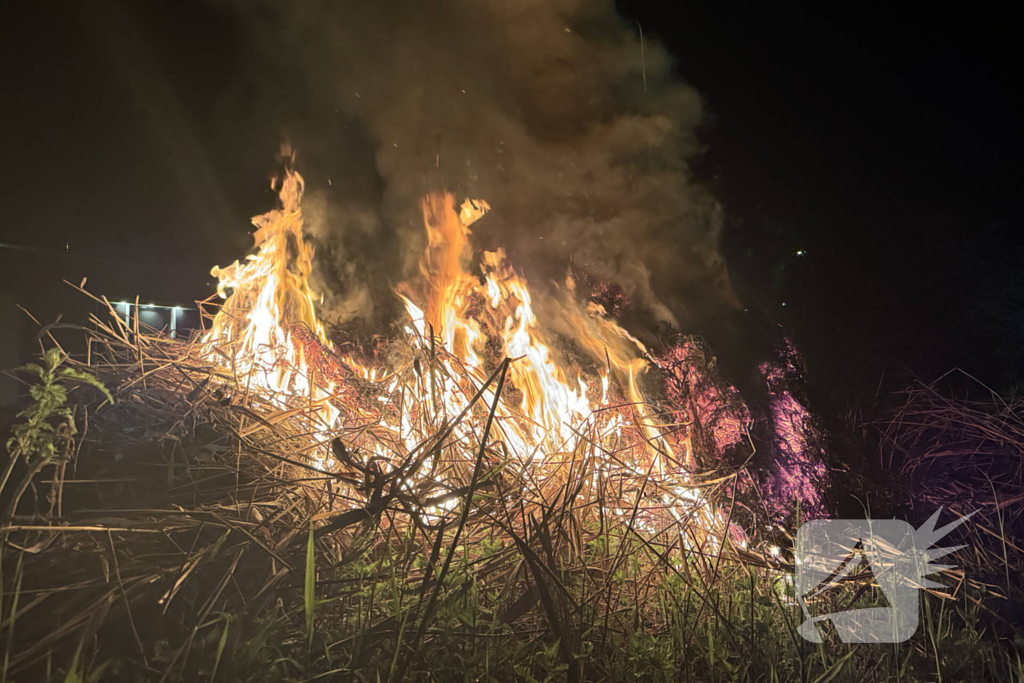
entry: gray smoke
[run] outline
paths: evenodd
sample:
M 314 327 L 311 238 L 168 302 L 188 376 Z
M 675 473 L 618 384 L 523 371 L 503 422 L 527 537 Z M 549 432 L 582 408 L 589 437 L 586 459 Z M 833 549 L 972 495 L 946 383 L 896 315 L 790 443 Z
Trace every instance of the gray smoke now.
M 593 281 L 616 285 L 655 320 L 688 328 L 699 312 L 735 304 L 719 248 L 722 219 L 719 205 L 691 176 L 688 164 L 701 150 L 696 132 L 704 117 L 701 96 L 677 77 L 670 55 L 652 40 L 641 42 L 637 26 L 618 15 L 612 1 L 524 0 L 341 3 L 306 0 L 279 5 L 240 5 L 274 66 L 259 78 L 274 82 L 289 138 L 298 151 L 298 167 L 306 176 L 308 221 L 318 243 L 318 287 L 326 293 L 325 315 L 338 321 L 357 317 L 380 320 L 390 315 L 390 286 L 414 273 L 424 239 L 418 201 L 428 191 L 447 189 L 457 196 L 487 199 L 493 211 L 474 226 L 474 244 L 482 248 L 505 247 L 512 263 L 537 285 L 563 279 L 568 265 Z

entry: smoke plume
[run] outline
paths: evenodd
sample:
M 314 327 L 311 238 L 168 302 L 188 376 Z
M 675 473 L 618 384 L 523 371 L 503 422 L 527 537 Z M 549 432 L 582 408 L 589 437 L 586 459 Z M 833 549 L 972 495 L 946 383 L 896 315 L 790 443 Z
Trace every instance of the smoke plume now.
M 590 282 L 615 285 L 651 320 L 686 329 L 705 313 L 735 302 L 718 246 L 722 223 L 720 207 L 693 179 L 688 165 L 701 150 L 696 133 L 704 118 L 700 94 L 680 80 L 668 53 L 618 14 L 612 1 L 522 0 L 343 3 L 309 0 L 267 6 L 238 5 L 267 54 L 257 81 L 273 83 L 283 122 L 307 180 L 306 213 L 317 244 L 318 287 L 326 296 L 324 315 L 338 322 L 356 317 L 380 321 L 392 314 L 391 286 L 413 275 L 425 241 L 419 200 L 429 191 L 447 189 L 460 197 L 484 198 L 494 210 L 473 227 L 476 248 L 505 248 L 512 263 L 537 286 L 564 281 L 567 266 Z

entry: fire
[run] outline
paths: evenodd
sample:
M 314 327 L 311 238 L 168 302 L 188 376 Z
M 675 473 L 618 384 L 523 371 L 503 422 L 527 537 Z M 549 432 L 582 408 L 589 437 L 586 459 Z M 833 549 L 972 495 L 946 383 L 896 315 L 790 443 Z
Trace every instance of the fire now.
M 329 470 L 330 439 L 341 438 L 368 468 L 375 460 L 396 466 L 452 423 L 451 444 L 430 457 L 406 485 L 429 496 L 457 488 L 460 469 L 484 446 L 504 453 L 509 478 L 526 503 L 544 505 L 551 485 L 566 479 L 582 459 L 589 463 L 588 487 L 593 492 L 605 477 L 653 480 L 652 489 L 636 489 L 633 501 L 619 488 L 621 500 L 605 502 L 619 516 L 634 506 L 644 490 L 651 506 L 669 510 L 675 519 L 691 519 L 710 531 L 722 524 L 699 490 L 690 486 L 692 455 L 685 428 L 668 428 L 643 396 L 640 379 L 648 366 L 645 346 L 607 317 L 599 305 L 580 306 L 571 275 L 566 282 L 564 314 L 559 321 L 557 339 L 567 340 L 596 370 L 585 370 L 556 353 L 552 328 L 539 319 L 527 281 L 513 270 L 503 249 L 480 254 L 478 274 L 472 273 L 471 225 L 490 211 L 486 201 L 468 200 L 457 210 L 452 194 L 431 194 L 421 202 L 429 245 L 420 262 L 420 278 L 397 288 L 406 309 L 405 339 L 392 342 L 407 349 L 403 360 L 384 363 L 339 356 L 316 314 L 315 297 L 308 283 L 314 251 L 302 234 L 302 176 L 289 170 L 280 187 L 281 208 L 254 218 L 256 254 L 225 268 L 213 268 L 224 302 L 202 342 L 203 354 L 234 374 L 238 386 L 258 392 L 278 410 L 305 410 L 318 446 L 307 451 L 315 467 Z M 507 389 L 498 397 L 491 385 L 482 391 L 483 402 L 494 407 L 493 443 L 480 444 L 481 432 L 471 401 L 503 358 L 508 358 Z M 350 399 L 350 383 L 371 383 L 376 401 Z M 450 500 L 434 505 L 428 514 L 444 514 L 454 503 Z
M 474 205 L 467 201 L 462 214 L 467 218 L 465 223 L 454 214 L 454 200 L 451 195 L 441 196 L 431 195 L 423 201 L 422 206 L 428 237 L 428 249 L 421 263 L 421 269 L 429 295 L 424 317 L 435 333 L 441 336 L 445 347 L 463 361 L 470 368 L 478 368 L 480 360 L 475 351 L 482 338 L 479 324 L 467 315 L 471 295 L 476 289 L 477 281 L 462 269 L 461 262 L 468 254 L 468 225 L 490 208 L 484 203 Z M 411 317 L 415 318 L 417 314 L 409 308 Z M 407 310 L 411 303 L 406 299 Z
M 284 408 L 296 396 L 319 402 L 320 408 L 311 414 L 322 430 L 334 426 L 338 412 L 327 399 L 334 391 L 334 381 L 311 372 L 309 359 L 310 339 L 328 349 L 334 349 L 315 311 L 315 298 L 308 282 L 315 250 L 302 235 L 303 222 L 300 205 L 305 182 L 297 172 L 288 170 L 278 193 L 283 207 L 253 218 L 252 222 L 257 228 L 254 237 L 257 253 L 223 268 L 215 266 L 210 273 L 219 279 L 218 294 L 225 300 L 203 340 L 208 359 L 216 355 L 230 361 L 229 368 L 241 385 L 259 391 L 275 405 Z

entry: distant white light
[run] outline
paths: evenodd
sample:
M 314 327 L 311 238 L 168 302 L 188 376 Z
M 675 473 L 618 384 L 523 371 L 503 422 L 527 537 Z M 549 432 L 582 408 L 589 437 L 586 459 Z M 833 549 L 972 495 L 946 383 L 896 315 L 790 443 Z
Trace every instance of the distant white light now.
M 149 303 L 139 304 L 137 308 L 144 309 L 154 309 L 174 311 L 197 310 L 192 308 L 179 305 L 164 305 Z M 135 303 L 127 301 L 120 301 L 113 304 L 115 306 L 123 306 L 129 309 L 136 306 Z
M 806 255 L 806 251 L 802 250 L 797 250 L 794 255 L 798 257 L 801 257 Z

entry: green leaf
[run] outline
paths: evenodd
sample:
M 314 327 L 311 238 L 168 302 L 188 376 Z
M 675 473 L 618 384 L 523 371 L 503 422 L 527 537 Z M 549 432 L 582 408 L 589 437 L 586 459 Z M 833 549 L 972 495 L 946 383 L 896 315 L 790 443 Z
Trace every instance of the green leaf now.
M 83 678 L 81 670 L 81 654 L 83 642 L 81 640 L 74 654 L 64 679 L 64 683 L 83 683 Z
M 231 528 L 225 531 L 211 547 L 209 551 L 209 559 L 214 560 L 225 542 L 231 533 Z
M 106 402 L 113 404 L 114 400 L 111 394 L 104 384 L 93 375 L 70 368 L 65 368 L 60 372 L 61 379 L 68 379 L 84 383 L 97 389 L 102 392 L 106 399 Z
M 212 672 L 210 678 L 211 681 L 215 680 L 217 671 L 226 645 L 229 631 L 230 621 L 229 617 L 225 616 L 225 623 L 219 640 Z
M 49 349 L 45 355 L 45 362 L 48 370 L 52 372 L 55 369 L 63 362 L 64 357 L 59 348 L 55 347 Z
M 311 518 L 307 545 L 305 574 L 304 599 L 307 632 L 310 644 L 312 643 L 314 617 L 315 609 L 315 554 L 313 522 Z
M 112 661 L 107 661 L 102 664 L 90 672 L 86 679 L 86 683 L 100 683 L 103 679 L 103 675 L 108 667 L 111 665 Z
M 44 371 L 42 367 L 36 364 L 28 364 L 17 369 L 17 371 L 26 372 L 26 373 L 35 375 L 41 378 L 43 378 L 45 375 Z
M 835 679 L 842 670 L 848 660 L 853 656 L 856 651 L 853 647 L 849 652 L 833 664 L 830 668 L 815 679 L 814 683 L 828 683 Z

